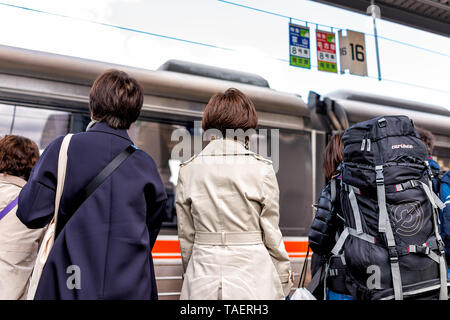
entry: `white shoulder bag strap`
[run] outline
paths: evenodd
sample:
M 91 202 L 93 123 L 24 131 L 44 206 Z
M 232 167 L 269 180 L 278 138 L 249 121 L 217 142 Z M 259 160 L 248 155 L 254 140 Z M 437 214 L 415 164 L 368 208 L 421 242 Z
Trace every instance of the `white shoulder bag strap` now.
M 55 240 L 55 232 L 60 202 L 63 191 L 66 173 L 67 161 L 67 151 L 73 134 L 67 134 L 64 138 L 61 145 L 58 161 L 57 184 L 55 198 L 54 215 L 45 232 L 38 252 L 33 271 L 31 275 L 27 295 L 27 300 L 33 300 L 35 295 L 42 272 Z

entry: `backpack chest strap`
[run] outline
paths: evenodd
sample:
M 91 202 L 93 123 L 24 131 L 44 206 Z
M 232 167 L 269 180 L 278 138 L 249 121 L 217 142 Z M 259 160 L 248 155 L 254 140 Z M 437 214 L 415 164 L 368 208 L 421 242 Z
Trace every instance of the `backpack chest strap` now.
M 417 187 L 419 185 L 418 181 L 412 180 L 410 180 L 404 183 L 397 184 L 393 186 L 387 186 L 386 189 L 389 192 L 398 192 L 413 188 Z

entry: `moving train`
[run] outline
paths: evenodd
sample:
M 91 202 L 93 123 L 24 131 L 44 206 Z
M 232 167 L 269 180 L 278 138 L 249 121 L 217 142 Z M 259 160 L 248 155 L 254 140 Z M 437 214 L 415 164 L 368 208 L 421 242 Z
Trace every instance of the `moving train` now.
M 297 281 L 307 251 L 307 234 L 314 214 L 312 206 L 323 188 L 325 180 L 321 167 L 322 153 L 332 132 L 344 129 L 353 124 L 379 115 L 402 114 L 409 116 L 416 125 L 430 130 L 436 137 L 435 155 L 442 168 L 448 170 L 450 166 L 450 111 L 443 107 L 357 92 L 341 90 L 323 95 L 311 91 L 305 102 L 301 96 L 272 90 L 267 81 L 258 75 L 174 60 L 170 60 L 155 71 L 5 46 L 0 46 L 0 134 L 20 134 L 33 139 L 42 151 L 56 137 L 67 133 L 84 131 L 90 120 L 88 106 L 89 89 L 96 77 L 105 70 L 113 68 L 120 69 L 134 76 L 141 84 L 145 92 L 144 106 L 139 119 L 129 130 L 130 136 L 137 146 L 151 155 L 157 164 L 169 198 L 165 220 L 152 253 L 154 260 L 160 299 L 179 299 L 182 282 L 182 271 L 180 249 L 178 244 L 174 200 L 179 161 L 172 158 L 172 152 L 178 141 L 174 137 L 173 133 L 178 129 L 186 130 L 194 137 L 202 134 L 195 122 L 201 120 L 203 108 L 214 93 L 235 87 L 247 94 L 255 104 L 258 114 L 261 139 L 270 140 L 275 129 L 278 139 L 277 175 L 280 191 L 280 226 Z

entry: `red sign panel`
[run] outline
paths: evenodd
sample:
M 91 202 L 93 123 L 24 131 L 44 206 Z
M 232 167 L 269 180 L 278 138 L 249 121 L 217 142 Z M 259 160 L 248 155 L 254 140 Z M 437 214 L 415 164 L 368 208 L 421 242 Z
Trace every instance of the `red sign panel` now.
M 316 30 L 317 49 L 318 65 L 318 69 L 321 71 L 325 71 L 330 72 L 337 73 L 337 67 L 336 44 L 336 38 L 335 33 Z

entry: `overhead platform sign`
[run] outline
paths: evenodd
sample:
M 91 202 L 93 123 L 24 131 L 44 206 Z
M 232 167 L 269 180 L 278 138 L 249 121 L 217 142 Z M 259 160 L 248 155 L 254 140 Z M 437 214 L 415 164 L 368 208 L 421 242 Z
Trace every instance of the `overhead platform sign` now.
M 347 35 L 345 36 L 343 35 L 343 31 L 339 30 L 340 63 L 340 73 L 344 73 L 347 69 L 352 74 L 363 76 L 367 76 L 367 64 L 365 46 L 365 37 L 364 33 L 347 30 Z
M 336 44 L 336 38 L 335 33 L 318 30 L 316 30 L 317 50 L 318 66 L 318 70 L 323 71 L 337 73 L 337 67 Z
M 290 51 L 290 65 L 298 67 L 306 68 L 311 69 L 310 48 L 310 31 L 308 27 L 296 25 L 291 23 L 289 25 Z

